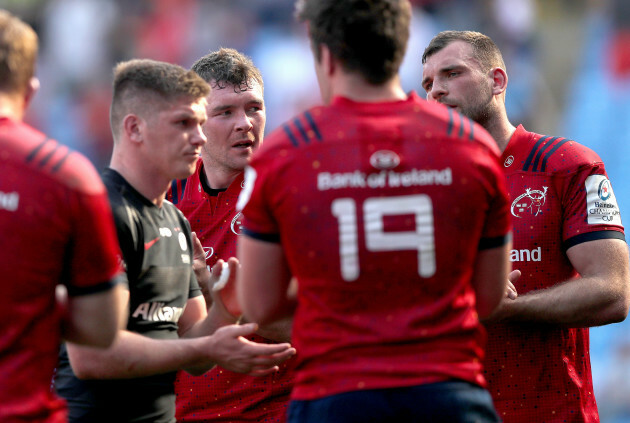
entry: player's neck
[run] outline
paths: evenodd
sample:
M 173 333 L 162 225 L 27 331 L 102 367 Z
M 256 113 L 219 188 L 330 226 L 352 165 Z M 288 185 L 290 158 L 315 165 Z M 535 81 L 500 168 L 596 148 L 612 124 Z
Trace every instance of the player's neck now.
M 495 117 L 484 122 L 482 126 L 491 134 L 498 146 L 501 152 L 505 150 L 516 128 L 511 124 L 504 109 L 493 116 Z
M 407 99 L 407 95 L 401 87 L 399 77 L 396 76 L 382 84 L 374 85 L 369 83 L 355 73 L 346 73 L 344 72 L 339 74 L 332 84 L 332 91 L 333 97 L 337 96 L 341 96 L 357 102 L 364 102 L 369 103 L 399 101 Z
M 235 169 L 227 169 L 209 165 L 207 165 L 205 160 L 202 165 L 201 174 L 205 176 L 205 181 L 210 189 L 216 190 L 227 189 L 231 184 L 243 171 Z
M 0 94 L 0 118 L 8 118 L 17 121 L 22 121 L 24 113 L 24 106 L 18 103 L 15 98 L 4 94 Z
M 109 167 L 118 172 L 134 189 L 151 202 L 157 206 L 161 207 L 171 180 L 163 180 L 158 175 L 154 175 L 151 169 L 146 169 L 140 166 L 138 162 L 130 163 L 123 159 L 115 150 Z

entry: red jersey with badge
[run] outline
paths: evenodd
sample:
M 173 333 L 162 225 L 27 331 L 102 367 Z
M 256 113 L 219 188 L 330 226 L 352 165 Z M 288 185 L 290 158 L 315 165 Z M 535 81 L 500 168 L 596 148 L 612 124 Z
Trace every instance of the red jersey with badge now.
M 241 195 L 245 236 L 282 244 L 292 275 L 298 279 L 298 305 L 294 319 L 293 344 L 297 348 L 298 369 L 292 399 L 310 400 L 349 391 L 409 386 L 458 379 L 485 386 L 482 370 L 484 335 L 477 316 L 471 277 L 479 249 L 503 246 L 510 230 L 509 205 L 496 145 L 485 129 L 440 104 L 429 104 L 412 92 L 406 100 L 383 103 L 359 103 L 337 96 L 329 106 L 313 108 L 291 120 L 268 137 L 246 171 L 246 187 Z
M 70 296 L 89 294 L 112 288 L 113 279 L 120 270 L 117 237 L 106 192 L 98 174 L 87 159 L 25 124 L 0 117 L 0 273 L 2 277 L 0 293 L 3 303 L 0 314 L 0 422 L 30 421 L 47 422 L 66 422 L 66 407 L 50 388 L 61 341 L 61 312 L 56 307 L 55 290 L 58 284 L 65 284 Z
M 582 242 L 610 238 L 625 239 L 616 200 L 601 159 L 590 149 L 566 138 L 545 136 L 528 132 L 520 125 L 510 140 L 502 158 L 510 192 L 514 239 L 512 255 L 513 268 L 522 270 L 522 277 L 514 284 L 520 296 L 534 290 L 545 289 L 558 283 L 578 277 L 566 254 L 567 249 Z M 506 423 L 599 422 L 592 384 L 589 351 L 589 328 L 563 328 L 554 326 L 500 323 L 487 326 L 489 337 L 485 365 L 489 388 L 500 416 Z
M 183 371 L 179 372 L 175 383 L 176 395 L 176 414 L 178 422 L 286 422 L 286 412 L 292 384 L 292 367 L 295 360 L 290 360 L 279 367 L 281 371 L 262 377 L 254 377 L 229 371 L 218 366 L 200 376 L 193 376 Z M 206 253 L 206 262 L 208 266 L 213 266 L 219 258 L 225 260 L 236 255 L 236 245 L 241 223 L 241 213 L 236 211 L 235 205 L 243 183 L 243 174 L 239 175 L 226 190 L 213 197 L 206 193 L 200 181 L 200 173 L 204 171 L 201 159 L 195 173 L 186 180 L 175 182 L 168 195 L 188 219 L 192 229 L 198 236 Z M 254 334 L 247 339 L 262 343 L 273 342 Z

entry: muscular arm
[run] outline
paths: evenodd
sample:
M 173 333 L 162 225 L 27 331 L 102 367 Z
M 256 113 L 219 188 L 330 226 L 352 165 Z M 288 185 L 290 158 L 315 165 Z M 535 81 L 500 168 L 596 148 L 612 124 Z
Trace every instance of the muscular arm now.
M 581 275 L 578 279 L 566 281 L 544 290 L 531 291 L 514 299 L 504 298 L 495 312 L 487 321 L 506 321 L 542 323 L 572 327 L 583 327 L 596 326 L 623 321 L 627 315 L 630 301 L 630 278 L 628 248 L 626 242 L 616 239 L 604 239 L 586 242 L 576 245 L 567 250 L 567 255 L 575 269 Z
M 212 333 L 220 327 L 238 322 L 245 323 L 245 319 L 241 315 L 240 307 L 235 299 L 224 305 L 222 297 L 219 293 L 225 290 L 232 290 L 236 282 L 236 276 L 239 272 L 239 261 L 235 258 L 231 258 L 226 262 L 219 260 L 213 267 L 211 273 L 206 269 L 205 255 L 201 244 L 193 231 L 193 242 L 195 250 L 194 269 L 207 307 L 207 316 L 203 322 L 192 326 L 189 330 L 184 327 L 184 323 L 180 321 L 180 336 L 189 337 Z M 292 318 L 289 317 L 260 327 L 256 333 L 264 338 L 278 342 L 291 342 Z M 211 288 L 218 282 L 223 272 L 224 263 L 228 265 L 230 275 L 224 288 L 220 291 L 215 291 Z M 203 318 L 204 312 L 200 302 L 194 305 L 188 300 L 187 311 L 197 310 L 193 313 L 198 317 L 193 317 L 192 321 L 199 321 Z M 291 287 L 295 290 L 295 281 L 292 281 Z M 233 297 L 229 294 L 228 299 Z
M 258 328 L 254 323 L 240 326 L 231 325 L 220 328 L 213 335 L 190 339 L 156 340 L 128 331 L 120 331 L 116 341 L 109 349 L 105 350 L 79 346 L 71 343 L 67 344 L 68 353 L 73 370 L 79 379 L 94 379 L 135 378 L 164 373 L 186 368 L 212 368 L 216 363 L 229 370 L 254 376 L 258 376 L 277 371 L 278 365 L 295 354 L 295 350 L 287 344 L 259 344 L 244 339 Z
M 476 306 L 479 317 L 483 318 L 489 315 L 497 306 L 505 294 L 509 267 L 509 253 L 511 246 L 511 241 L 499 247 L 481 250 L 479 251 L 476 262 L 472 281 L 476 296 Z
M 237 277 L 237 296 L 245 318 L 249 321 L 253 321 L 263 325 L 280 320 L 292 315 L 295 307 L 295 300 L 290 298 L 287 294 L 291 279 L 291 275 L 282 248 L 279 244 L 257 240 L 243 235 L 239 240 L 238 251 L 238 256 L 242 266 Z
M 106 291 L 93 294 L 68 297 L 65 288 L 60 285 L 57 294 L 58 302 L 64 310 L 64 316 L 62 329 L 65 340 L 79 344 L 102 348 L 109 347 L 115 339 L 118 330 L 122 328 L 126 319 L 126 314 L 122 305 L 125 301 L 124 290 L 119 284 Z

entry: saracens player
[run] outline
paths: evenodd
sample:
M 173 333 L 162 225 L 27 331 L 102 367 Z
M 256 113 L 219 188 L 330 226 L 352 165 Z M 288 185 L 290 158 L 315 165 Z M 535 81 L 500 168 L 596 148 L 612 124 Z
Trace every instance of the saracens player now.
M 508 182 L 514 226 L 514 249 L 511 255 L 516 275 L 523 275 L 513 282 L 518 295 L 504 298 L 497 310 L 486 320 L 489 339 L 485 364 L 489 387 L 500 416 L 506 423 L 557 422 L 599 422 L 591 375 L 588 327 L 618 322 L 627 316 L 630 299 L 630 277 L 627 246 L 616 200 L 603 163 L 596 153 L 572 140 L 529 132 L 521 125 L 514 127 L 507 118 L 505 98 L 508 79 L 501 53 L 491 38 L 477 32 L 445 31 L 435 36 L 423 54 L 424 69 L 422 84 L 430 101 L 443 103 L 483 125 L 493 136 L 503 154 L 501 160 Z
M 194 172 L 201 148 L 206 141 L 202 126 L 206 119 L 206 97 L 209 91 L 208 84 L 195 73 L 173 64 L 146 59 L 132 59 L 115 66 L 111 118 L 114 145 L 110 167 L 102 174 L 109 193 L 129 283 L 128 302 L 130 311 L 126 329 L 121 331 L 118 341 L 109 349 L 102 352 L 68 343 L 68 356 L 71 366 L 65 360 L 57 373 L 56 386 L 69 403 L 71 422 L 176 422 L 174 380 L 178 370 L 185 369 L 195 374 L 204 372 L 218 363 L 231 370 L 261 376 L 278 370 L 278 365 L 296 352 L 287 344 L 259 344 L 243 338 L 256 330 L 256 324 L 228 325 L 216 319 L 214 313 L 208 309 L 193 272 L 193 242 L 188 221 L 174 205 L 164 199 L 171 180 L 185 178 Z
M 293 332 L 298 362 L 289 413 L 289 422 L 388 422 L 411 421 L 499 422 L 483 378 L 483 330 L 478 316 L 488 316 L 505 293 L 509 265 L 510 233 L 509 205 L 496 144 L 482 127 L 443 106 L 428 103 L 413 92 L 406 94 L 399 83 L 398 69 L 404 55 L 409 34 L 411 6 L 407 0 L 309 0 L 298 2 L 298 16 L 307 22 L 319 85 L 325 106 L 312 108 L 296 116 L 268 136 L 246 170 L 246 185 L 238 201 L 243 211 L 243 237 L 239 239 L 238 256 L 242 267 L 236 282 L 245 317 L 265 323 L 291 313 L 296 304 L 286 296 L 290 279 L 295 276 L 298 286 Z

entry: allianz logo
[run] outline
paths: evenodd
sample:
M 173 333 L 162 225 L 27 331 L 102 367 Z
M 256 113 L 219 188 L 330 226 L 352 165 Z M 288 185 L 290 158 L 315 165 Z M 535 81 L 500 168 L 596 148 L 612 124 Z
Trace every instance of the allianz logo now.
M 542 254 L 541 251 L 541 247 L 536 248 L 531 250 L 525 249 L 519 249 L 521 250 L 514 249 L 510 251 L 510 262 L 540 262 Z
M 164 302 L 147 302 L 139 305 L 132 314 L 132 317 L 147 321 L 160 322 L 177 322 L 184 311 L 184 307 L 176 307 L 166 306 Z

